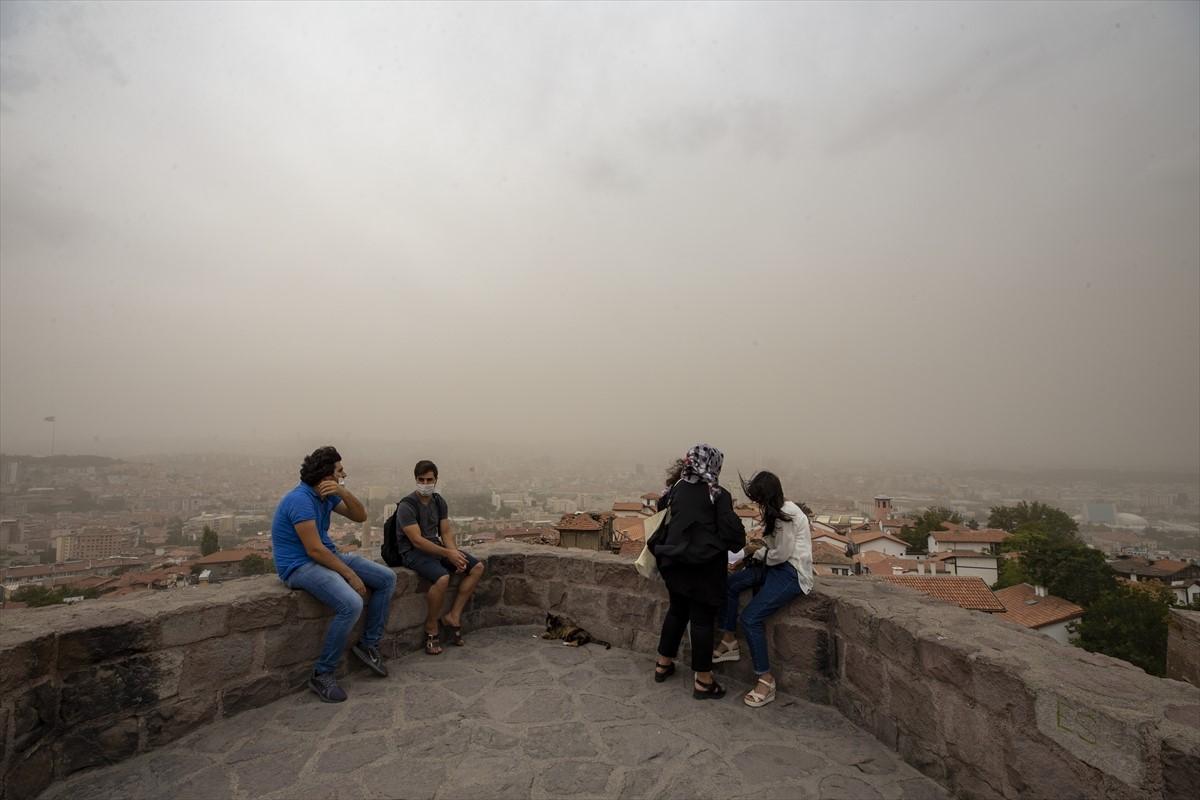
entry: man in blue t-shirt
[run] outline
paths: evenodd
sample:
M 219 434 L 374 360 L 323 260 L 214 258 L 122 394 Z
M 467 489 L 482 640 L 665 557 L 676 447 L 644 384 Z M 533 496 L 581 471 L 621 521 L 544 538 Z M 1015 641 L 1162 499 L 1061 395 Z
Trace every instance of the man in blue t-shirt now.
M 273 557 L 279 577 L 290 588 L 306 591 L 335 612 L 308 685 L 324 702 L 343 702 L 348 696 L 336 683 L 335 673 L 349 634 L 366 604 L 367 614 L 362 640 L 351 651 L 379 676 L 388 674 L 378 647 L 384 630 L 397 577 L 392 569 L 356 554 L 339 552 L 328 535 L 332 511 L 356 522 L 363 522 L 368 517 L 364 505 L 344 486 L 346 474 L 338 451 L 330 445 L 318 449 L 305 458 L 300 470 L 301 483 L 284 496 L 277 507 L 272 526 Z

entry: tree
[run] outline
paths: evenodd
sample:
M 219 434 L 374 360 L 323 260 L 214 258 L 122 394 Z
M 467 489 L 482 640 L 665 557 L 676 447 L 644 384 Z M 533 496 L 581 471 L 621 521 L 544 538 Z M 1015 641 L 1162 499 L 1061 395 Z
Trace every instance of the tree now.
M 1116 587 L 1116 577 L 1100 552 L 1088 547 L 1075 536 L 1047 533 L 1043 523 L 1028 523 L 1017 529 L 1002 545 L 1003 551 L 1020 553 L 1018 560 L 1002 559 L 997 589 L 1023 582 L 1044 586 L 1049 593 L 1086 607 Z
M 928 534 L 933 531 L 944 530 L 943 523 L 950 522 L 958 524 L 962 524 L 962 518 L 960 514 L 948 508 L 937 506 L 931 506 L 917 516 L 915 526 L 902 526 L 900 536 L 908 545 L 908 553 L 913 554 L 923 554 L 927 552 Z
M 207 556 L 219 550 L 218 534 L 207 525 L 203 529 L 200 548 L 202 556 Z
M 241 574 L 245 576 L 250 575 L 266 574 L 274 570 L 271 562 L 261 556 L 254 554 L 250 554 L 243 558 L 239 563 Z
M 1160 593 L 1129 585 L 1121 585 L 1100 598 L 1088 608 L 1077 627 L 1074 643 L 1091 652 L 1102 653 L 1133 663 L 1153 675 L 1164 676 L 1165 670 L 1168 629 L 1168 604 Z
M 1038 502 L 1029 503 L 1022 501 L 1015 506 L 999 506 L 991 508 L 988 523 L 988 527 L 1001 529 L 1013 534 L 1023 527 L 1035 526 L 1052 538 L 1077 539 L 1078 525 L 1066 512 L 1054 507 Z

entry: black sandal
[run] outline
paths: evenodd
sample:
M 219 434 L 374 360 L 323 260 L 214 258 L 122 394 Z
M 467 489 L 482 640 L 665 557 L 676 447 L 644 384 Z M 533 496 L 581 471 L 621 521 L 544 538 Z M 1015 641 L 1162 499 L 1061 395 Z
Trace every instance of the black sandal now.
M 440 655 L 443 651 L 438 633 L 425 632 L 425 639 L 424 650 L 425 654 L 433 656 Z
M 714 680 L 710 683 L 706 683 L 696 678 L 695 685 L 707 688 L 701 689 L 693 688 L 693 697 L 696 699 L 721 699 L 725 694 L 725 689 L 718 683 Z
M 674 662 L 665 665 L 656 663 L 655 667 L 654 678 L 655 682 L 661 683 L 674 674 L 676 670 Z
M 439 621 L 443 628 L 447 631 L 450 644 L 461 647 L 465 645 L 461 632 L 462 628 L 461 625 L 457 626 L 449 624 L 444 618 Z

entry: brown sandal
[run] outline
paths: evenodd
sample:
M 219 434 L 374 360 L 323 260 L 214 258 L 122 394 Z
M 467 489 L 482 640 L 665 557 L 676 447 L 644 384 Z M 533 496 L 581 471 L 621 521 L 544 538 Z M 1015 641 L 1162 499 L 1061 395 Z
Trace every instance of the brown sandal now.
M 432 633 L 426 632 L 425 637 L 424 652 L 428 655 L 435 656 L 441 654 L 443 651 L 438 633 Z

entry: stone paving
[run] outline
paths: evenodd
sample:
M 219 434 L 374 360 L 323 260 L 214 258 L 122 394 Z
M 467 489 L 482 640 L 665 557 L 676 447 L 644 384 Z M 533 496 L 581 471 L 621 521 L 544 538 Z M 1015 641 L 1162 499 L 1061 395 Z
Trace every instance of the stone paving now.
M 328 800 L 348 798 L 457 800 L 463 798 L 689 798 L 819 800 L 931 800 L 949 795 L 834 710 L 783 695 L 762 710 L 744 707 L 739 695 L 750 687 L 728 683 L 728 696 L 716 702 L 691 699 L 690 673 L 682 669 L 662 685 L 652 680 L 652 659 L 634 652 L 590 646 L 576 649 L 538 639 L 533 626 L 466 632 L 467 645 L 434 657 L 415 652 L 389 662 L 390 677 L 380 679 L 358 668 L 341 682 L 351 698 L 343 704 L 323 704 L 308 690 L 207 726 L 164 748 L 101 770 L 84 773 L 47 789 L 43 800 L 171 798 L 175 800 Z

